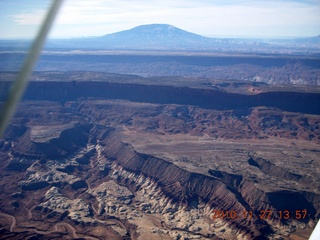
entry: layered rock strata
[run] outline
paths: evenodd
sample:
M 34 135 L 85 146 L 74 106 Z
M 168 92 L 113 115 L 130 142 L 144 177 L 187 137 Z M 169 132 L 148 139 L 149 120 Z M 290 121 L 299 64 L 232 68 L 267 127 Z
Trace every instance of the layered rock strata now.
M 0 214 L 1 234 L 7 238 L 18 239 L 33 237 L 48 239 L 60 238 L 111 239 L 268 239 L 307 236 L 318 219 L 320 206 L 319 179 L 319 125 L 319 115 L 287 112 L 275 108 L 259 107 L 225 110 L 206 109 L 190 105 L 138 103 L 115 100 L 93 99 L 79 99 L 63 103 L 35 101 L 23 102 L 5 136 L 0 142 L 1 154 Z M 284 218 L 286 209 L 290 215 L 289 219 Z M 307 216 L 298 218 L 305 211 Z

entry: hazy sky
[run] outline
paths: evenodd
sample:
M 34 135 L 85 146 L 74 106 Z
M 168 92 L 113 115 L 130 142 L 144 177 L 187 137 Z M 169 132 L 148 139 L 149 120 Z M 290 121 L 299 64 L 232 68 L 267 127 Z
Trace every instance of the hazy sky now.
M 93 36 L 101 36 L 106 34 L 128 29 L 144 24 L 157 23 L 164 23 L 173 25 L 182 29 L 206 36 L 217 37 L 276 37 L 299 36 L 315 36 L 320 34 L 320 0 L 198 0 L 65 0 L 56 22 L 50 34 L 50 38 L 63 38 Z M 33 36 L 42 20 L 47 9 L 51 2 L 47 0 L 0 0 L 0 38 L 24 38 Z

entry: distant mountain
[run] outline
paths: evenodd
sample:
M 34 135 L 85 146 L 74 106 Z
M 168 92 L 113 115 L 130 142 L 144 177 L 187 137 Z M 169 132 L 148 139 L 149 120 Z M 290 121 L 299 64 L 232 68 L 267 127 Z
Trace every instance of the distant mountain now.
M 183 51 L 206 51 L 229 52 L 271 53 L 292 54 L 292 53 L 305 54 L 319 54 L 320 48 L 320 36 L 308 38 L 286 39 L 248 39 L 226 38 L 212 38 L 206 37 L 186 31 L 171 25 L 165 24 L 150 24 L 135 27 L 131 29 L 109 34 L 99 37 L 82 38 L 76 39 L 54 40 L 48 41 L 46 47 L 52 49 L 56 48 L 75 49 L 118 50 L 147 50 L 168 51 L 172 50 Z M 7 42 L 0 42 L 0 47 L 7 47 Z
M 92 38 L 61 40 L 50 41 L 47 46 L 52 47 L 67 47 L 105 49 L 145 50 L 219 50 L 232 49 L 243 46 L 249 43 L 251 45 L 247 40 L 242 39 L 212 38 L 206 37 L 186 31 L 171 25 L 165 24 L 151 24 L 147 25 L 143 25 L 135 27 L 131 29 L 105 35 L 100 37 Z M 267 43 L 260 43 L 254 42 L 255 45 L 267 45 Z
M 212 44 L 214 39 L 209 38 L 186 31 L 171 25 L 163 24 L 152 24 L 148 25 L 143 25 L 127 30 L 111 34 L 106 35 L 94 40 L 99 41 L 104 44 L 105 47 L 110 46 L 118 48 L 131 48 L 138 49 L 142 48 L 165 49 L 171 49 L 194 48 L 194 47 L 199 48 Z

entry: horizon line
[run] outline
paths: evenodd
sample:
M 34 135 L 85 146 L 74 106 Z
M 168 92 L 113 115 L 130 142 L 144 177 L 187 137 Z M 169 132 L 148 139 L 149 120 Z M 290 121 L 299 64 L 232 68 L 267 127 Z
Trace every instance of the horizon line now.
M 142 26 L 160 25 L 167 26 L 171 26 L 178 29 L 207 38 L 218 39 L 241 39 L 252 40 L 256 39 L 273 40 L 285 40 L 300 39 L 307 38 L 320 37 L 320 33 L 315 35 L 283 36 L 279 36 L 273 35 L 275 36 L 251 35 L 220 35 L 204 34 L 200 34 L 183 29 L 175 26 L 171 24 L 163 23 L 152 23 L 148 24 L 144 24 L 138 25 L 134 27 L 120 30 L 115 32 L 112 32 L 97 36 L 92 35 L 84 36 L 63 36 L 59 37 L 53 36 L 55 37 L 49 35 L 46 41 L 51 40 L 73 40 L 82 39 L 97 38 L 106 36 L 112 34 L 114 34 L 125 31 L 129 31 Z M 34 39 L 34 37 L 20 37 L 16 36 L 18 37 L 8 37 L 0 38 L 1 41 L 30 41 Z

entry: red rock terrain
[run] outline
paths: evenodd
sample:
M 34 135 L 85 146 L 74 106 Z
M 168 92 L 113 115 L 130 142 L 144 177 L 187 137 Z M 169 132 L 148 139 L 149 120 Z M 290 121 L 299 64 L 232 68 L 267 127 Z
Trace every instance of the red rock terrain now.
M 227 104 L 221 108 L 204 108 L 196 104 L 176 104 L 131 101 L 96 98 L 82 98 L 48 101 L 30 99 L 40 97 L 45 93 L 37 90 L 39 94 L 27 93 L 27 100 L 21 103 L 17 112 L 5 135 L 0 141 L 0 239 L 217 239 L 307 239 L 319 217 L 320 201 L 320 164 L 319 160 L 320 128 L 320 115 L 288 110 L 292 107 L 285 107 L 286 111 L 277 106 L 252 106 L 226 109 Z M 194 94 L 185 88 L 183 94 Z M 57 96 L 63 93 L 58 89 Z

